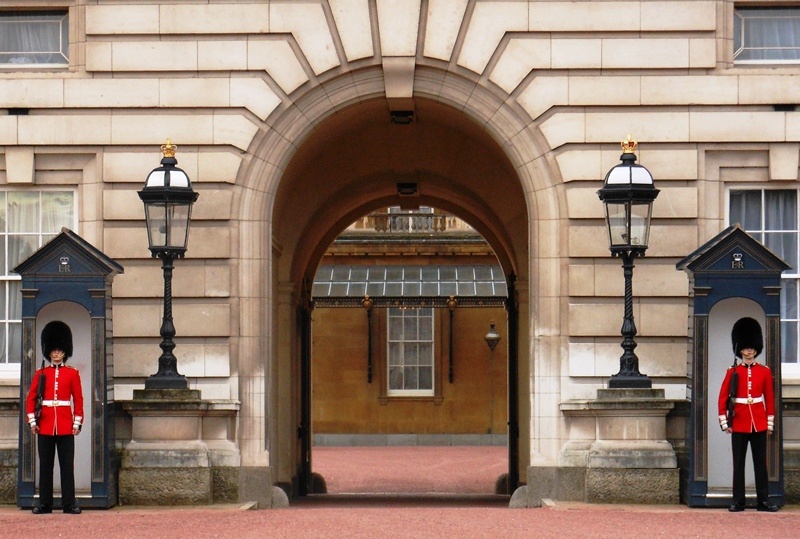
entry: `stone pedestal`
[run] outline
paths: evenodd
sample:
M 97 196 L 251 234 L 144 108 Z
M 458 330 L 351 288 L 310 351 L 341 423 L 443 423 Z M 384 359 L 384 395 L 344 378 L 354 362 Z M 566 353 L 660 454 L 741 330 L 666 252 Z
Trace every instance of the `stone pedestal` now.
M 592 468 L 677 468 L 677 462 L 674 451 L 666 438 L 666 416 L 673 407 L 672 403 L 664 401 L 664 391 L 660 389 L 602 389 L 597 392 L 598 399 L 587 404 L 596 419 L 597 439 L 589 448 L 587 467 Z
M 236 402 L 200 400 L 200 391 L 184 389 L 147 389 L 134 391 L 133 400 L 121 403 L 123 408 L 130 416 L 130 441 L 123 445 L 119 478 L 119 498 L 122 505 L 183 505 L 239 502 L 240 456 L 235 441 L 235 417 L 239 406 Z
M 565 402 L 560 406 L 567 419 L 571 439 L 563 449 L 558 467 L 541 470 L 530 469 L 528 486 L 544 479 L 549 492 L 530 488 L 528 505 L 536 505 L 542 497 L 608 503 L 635 503 L 662 504 L 679 502 L 679 473 L 675 451 L 666 438 L 666 416 L 673 407 L 672 403 L 665 400 L 663 389 L 620 389 L 598 389 L 597 400 Z

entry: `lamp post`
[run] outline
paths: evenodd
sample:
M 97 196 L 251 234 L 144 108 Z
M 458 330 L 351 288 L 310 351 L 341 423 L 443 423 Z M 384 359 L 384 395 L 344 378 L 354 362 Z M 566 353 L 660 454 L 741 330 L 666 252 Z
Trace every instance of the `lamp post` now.
M 164 278 L 164 310 L 160 333 L 162 340 L 160 346 L 162 350 L 157 373 L 150 376 L 145 383 L 145 389 L 188 389 L 187 379 L 177 371 L 177 360 L 173 353 L 175 346 L 173 339 L 175 332 L 172 315 L 172 280 L 173 262 L 175 258 L 181 258 L 186 254 L 192 205 L 199 195 L 192 190 L 191 182 L 187 174 L 177 166 L 175 155 L 177 147 L 168 139 L 165 145 L 161 146 L 162 155 L 161 166 L 151 171 L 146 180 L 145 186 L 138 194 L 144 205 L 148 234 L 149 248 L 153 256 L 161 259 Z
M 490 323 L 490 331 L 485 335 L 485 340 L 490 349 L 490 364 L 489 369 L 490 399 L 489 422 L 489 432 L 493 434 L 494 416 L 494 351 L 500 340 L 500 336 L 495 329 L 495 324 L 492 320 Z
M 651 388 L 652 384 L 650 378 L 639 372 L 638 358 L 634 352 L 636 345 L 634 338 L 637 332 L 633 315 L 632 280 L 634 257 L 644 257 L 648 244 L 652 205 L 659 192 L 654 186 L 652 176 L 646 168 L 636 163 L 635 151 L 637 144 L 629 135 L 622 143 L 621 163 L 612 168 L 606 175 L 603 188 L 598 191 L 598 196 L 605 206 L 605 216 L 611 254 L 621 258 L 625 283 L 625 299 L 624 318 L 621 332 L 623 339 L 621 346 L 624 351 L 620 359 L 620 371 L 609 379 L 609 388 Z

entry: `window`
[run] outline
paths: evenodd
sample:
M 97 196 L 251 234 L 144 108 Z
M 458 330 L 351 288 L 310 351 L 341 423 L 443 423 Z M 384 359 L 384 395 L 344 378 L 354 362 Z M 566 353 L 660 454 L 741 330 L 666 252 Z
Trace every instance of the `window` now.
M 57 65 L 62 66 L 68 64 L 69 35 L 68 28 L 68 11 L 17 11 L 15 12 L 0 12 L 0 64 L 18 66 L 40 66 Z
M 800 358 L 798 337 L 800 325 L 800 318 L 798 311 L 800 288 L 800 273 L 798 273 L 798 239 L 800 235 L 798 228 L 798 190 L 737 190 L 730 193 L 730 224 L 739 223 L 751 235 L 760 241 L 792 267 L 782 274 L 781 316 L 782 363 L 789 367 L 785 372 L 793 374 L 800 374 Z
M 734 14 L 734 61 L 739 62 L 800 62 L 800 8 L 792 7 L 785 8 L 779 7 L 770 8 L 760 7 L 751 8 L 736 8 Z
M 387 329 L 388 353 L 387 367 L 388 371 L 388 396 L 434 396 L 434 317 L 432 308 L 389 308 Z
M 70 191 L 0 191 L 0 282 L 0 366 L 20 363 L 22 355 L 21 346 L 21 280 L 18 274 L 13 273 L 14 268 L 59 233 L 62 227 L 74 227 L 74 194 Z

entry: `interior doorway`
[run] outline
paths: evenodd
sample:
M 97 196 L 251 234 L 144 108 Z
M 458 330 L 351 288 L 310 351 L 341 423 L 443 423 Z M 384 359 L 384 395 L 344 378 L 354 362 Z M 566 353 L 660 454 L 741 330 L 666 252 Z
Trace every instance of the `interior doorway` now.
M 309 434 L 302 476 L 310 480 L 305 493 L 440 493 L 507 494 L 517 455 L 509 450 L 509 411 L 509 369 L 509 288 L 507 279 L 491 247 L 472 227 L 448 212 L 425 206 L 411 210 L 392 207 L 375 210 L 352 223 L 329 247 L 316 272 L 311 291 L 312 310 L 309 318 L 307 366 L 303 367 L 304 417 L 308 422 L 300 431 Z

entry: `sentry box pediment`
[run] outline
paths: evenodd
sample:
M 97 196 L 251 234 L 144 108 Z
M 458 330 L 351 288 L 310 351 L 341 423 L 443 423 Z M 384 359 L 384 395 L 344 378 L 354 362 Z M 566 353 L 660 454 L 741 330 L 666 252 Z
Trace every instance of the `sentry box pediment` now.
M 727 228 L 695 251 L 686 257 L 677 264 L 677 269 L 686 271 L 694 275 L 695 279 L 702 275 L 713 275 L 719 277 L 728 274 L 735 274 L 740 278 L 742 273 L 754 275 L 762 274 L 775 275 L 791 267 L 766 247 L 743 230 L 738 223 Z
M 12 270 L 24 277 L 51 279 L 55 277 L 62 279 L 67 278 L 105 277 L 119 273 L 123 273 L 123 267 L 69 229 L 63 228 L 60 234 Z

